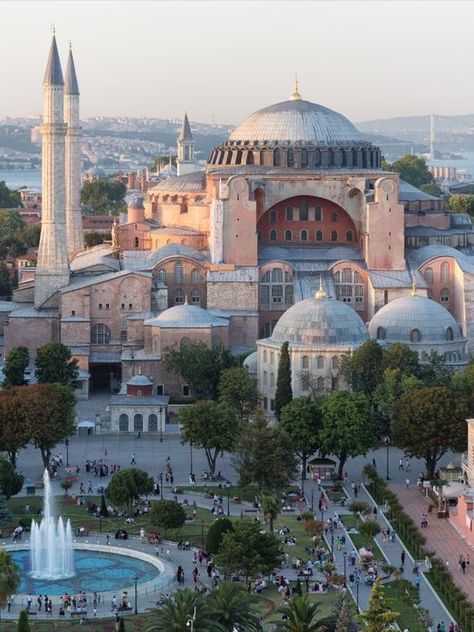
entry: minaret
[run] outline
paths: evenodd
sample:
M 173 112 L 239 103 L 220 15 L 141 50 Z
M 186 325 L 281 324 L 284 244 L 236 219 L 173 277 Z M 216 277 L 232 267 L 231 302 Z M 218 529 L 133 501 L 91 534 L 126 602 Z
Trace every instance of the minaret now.
M 65 79 L 64 100 L 64 121 L 67 126 L 65 145 L 66 224 L 67 246 L 69 261 L 73 259 L 76 254 L 84 249 L 84 243 L 80 201 L 81 179 L 81 132 L 79 112 L 79 91 L 72 51 L 70 47 Z
M 65 184 L 64 180 L 65 158 L 65 139 L 66 129 L 63 116 L 63 104 L 64 82 L 54 32 L 43 84 L 43 122 L 41 126 L 42 146 L 42 212 L 41 233 L 36 271 L 34 301 L 35 307 L 39 308 L 60 288 L 68 284 L 69 278 L 66 238 L 65 211 Z
M 194 155 L 194 150 L 195 144 L 192 135 L 187 113 L 185 113 L 183 124 L 180 131 L 177 144 L 177 176 L 182 175 L 196 171 Z
M 433 160 L 436 158 L 435 139 L 435 115 L 431 113 L 430 118 L 430 159 Z

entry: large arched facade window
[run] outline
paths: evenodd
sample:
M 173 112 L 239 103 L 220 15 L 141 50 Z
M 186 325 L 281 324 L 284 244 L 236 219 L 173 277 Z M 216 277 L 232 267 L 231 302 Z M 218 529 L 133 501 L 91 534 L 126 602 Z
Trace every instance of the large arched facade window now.
M 122 432 L 128 432 L 129 430 L 129 419 L 127 414 L 121 414 L 119 418 L 119 431 Z
M 155 414 L 150 414 L 148 418 L 148 431 L 151 432 L 156 432 L 158 429 L 158 424 L 157 415 Z
M 177 289 L 175 292 L 175 304 L 179 305 L 184 303 L 184 293 L 182 289 Z
M 365 303 L 364 286 L 364 282 L 359 272 L 350 268 L 344 268 L 334 272 L 334 281 L 336 292 L 336 298 L 342 302 L 350 304 L 359 310 L 363 309 Z
M 179 262 L 175 264 L 174 269 L 174 282 L 178 284 L 180 284 L 184 282 L 184 271 L 183 264 Z
M 278 148 L 276 148 L 273 153 L 273 164 L 276 168 L 277 167 L 281 166 L 281 150 Z
M 91 344 L 105 345 L 110 343 L 111 335 L 111 330 L 105 323 L 100 323 L 93 326 L 91 332 Z
M 445 283 L 443 284 L 449 283 L 449 271 L 450 273 L 449 267 L 449 263 L 444 261 L 441 265 L 440 270 L 440 277 L 441 283 Z
M 167 283 L 167 274 L 165 269 L 160 269 L 158 272 L 157 277 L 157 281 L 163 283 L 165 286 Z
M 286 309 L 293 304 L 293 280 L 291 272 L 278 267 L 275 267 L 263 273 L 260 280 L 260 309 L 273 309 L 282 310 Z
M 421 332 L 417 329 L 413 329 L 410 333 L 410 341 L 414 343 L 416 343 L 421 342 L 422 338 Z
M 433 270 L 431 267 L 427 267 L 424 271 L 424 278 L 426 282 L 426 283 L 431 284 L 433 283 Z
M 142 432 L 143 430 L 143 415 L 138 413 L 134 415 L 134 432 Z
M 191 275 L 191 283 L 195 284 L 199 284 L 200 282 L 200 273 L 199 269 L 196 268 L 192 270 Z
M 449 303 L 449 289 L 447 288 L 442 288 L 440 292 L 440 301 L 445 304 Z

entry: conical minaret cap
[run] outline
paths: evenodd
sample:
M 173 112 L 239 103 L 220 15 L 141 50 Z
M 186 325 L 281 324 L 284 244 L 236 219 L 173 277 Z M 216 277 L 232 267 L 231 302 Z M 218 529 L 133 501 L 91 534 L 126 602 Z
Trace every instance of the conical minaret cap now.
M 191 130 L 189 122 L 187 115 L 187 113 L 185 113 L 183 124 L 180 130 L 179 137 L 179 141 L 186 140 L 191 140 L 193 139 Z
M 53 85 L 62 85 L 64 84 L 62 71 L 57 47 L 55 35 L 53 33 L 52 41 L 45 73 L 43 83 Z
M 80 95 L 79 90 L 77 78 L 73 56 L 71 47 L 69 52 L 67 65 L 65 79 L 65 94 L 74 95 Z

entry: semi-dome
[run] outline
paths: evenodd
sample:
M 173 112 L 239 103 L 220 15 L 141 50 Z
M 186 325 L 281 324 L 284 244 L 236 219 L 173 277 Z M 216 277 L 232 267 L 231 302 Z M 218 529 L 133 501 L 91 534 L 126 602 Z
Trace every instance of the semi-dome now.
M 182 305 L 178 305 L 164 310 L 160 315 L 155 318 L 145 321 L 144 325 L 165 328 L 182 328 L 186 329 L 218 327 L 228 326 L 228 320 L 215 316 L 208 311 L 197 306 L 187 304 L 187 302 Z
M 148 386 L 152 385 L 152 381 L 146 376 L 140 373 L 137 373 L 139 374 L 133 376 L 127 383 L 127 385 L 134 386 Z
M 435 301 L 414 293 L 409 296 L 404 296 L 390 302 L 379 310 L 370 321 L 369 328 L 369 335 L 374 338 L 388 342 L 419 343 L 436 343 L 463 340 L 462 333 L 458 324 L 449 311 Z
M 252 377 L 256 377 L 258 370 L 258 355 L 256 350 L 246 357 L 243 363 L 244 368 L 247 370 L 248 374 Z
M 362 345 L 368 338 L 367 328 L 362 320 L 353 308 L 337 300 L 328 298 L 324 291 L 320 289 L 315 297 L 298 302 L 286 311 L 281 317 L 277 323 L 269 341 L 280 345 L 286 341 L 293 345 L 305 345 L 313 347 L 330 346 L 352 347 Z
M 321 105 L 304 100 L 295 99 L 281 102 L 259 110 L 252 114 L 231 133 L 229 141 L 248 141 L 252 142 L 267 141 L 298 143 L 299 142 L 323 145 L 348 144 L 359 143 L 364 140 L 361 134 L 345 116 Z

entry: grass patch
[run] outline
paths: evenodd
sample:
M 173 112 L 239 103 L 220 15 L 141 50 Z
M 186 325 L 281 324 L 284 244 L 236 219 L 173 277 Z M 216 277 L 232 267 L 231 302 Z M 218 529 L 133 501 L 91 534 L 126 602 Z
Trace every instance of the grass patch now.
M 85 628 L 89 632 L 115 632 L 115 619 L 101 619 L 95 621 L 91 619 L 91 625 L 86 626 L 82 625 L 75 619 L 39 621 L 35 621 L 32 617 L 29 621 L 31 632 L 50 632 L 54 631 L 61 632 L 65 631 L 70 632 L 83 632 Z M 125 628 L 127 632 L 143 632 L 148 615 L 143 615 L 131 616 L 129 615 L 125 617 Z M 3 632 L 17 632 L 17 623 L 10 620 L 2 620 L 2 628 Z
M 412 600 L 407 594 L 405 581 L 400 581 L 396 580 L 384 585 L 385 593 L 386 597 L 390 599 L 390 604 L 392 609 L 400 613 L 396 620 L 401 630 L 408 629 L 412 632 L 426 632 L 426 624 L 422 623 L 419 618 L 420 612 L 414 605 Z
M 337 593 L 333 591 L 329 591 L 323 595 L 315 595 L 308 593 L 309 601 L 318 603 L 318 614 L 320 619 L 331 616 L 334 612 Z M 269 600 L 273 603 L 273 611 L 265 619 L 265 623 L 268 625 L 281 621 L 281 615 L 277 612 L 278 608 L 282 605 L 285 600 L 278 592 L 277 588 L 273 586 L 269 587 L 263 591 L 262 596 Z M 305 593 L 305 587 L 303 582 L 302 587 L 304 595 Z M 289 586 L 294 585 L 295 582 L 291 582 Z
M 232 485 L 228 488 L 226 488 L 224 483 L 219 483 L 207 484 L 203 483 L 192 486 L 187 485 L 180 488 L 185 492 L 193 492 L 205 495 L 208 492 L 222 496 L 224 503 L 227 501 L 227 492 L 230 498 L 239 496 L 242 501 L 253 503 L 259 496 L 258 489 L 255 487 Z M 295 486 L 289 486 L 287 491 L 293 492 L 299 491 L 299 487 Z M 292 499 L 290 498 L 286 500 L 292 504 L 293 504 Z
M 381 562 L 386 562 L 386 559 L 377 543 L 374 539 L 368 541 L 366 537 L 355 533 L 348 533 L 349 536 L 356 550 L 370 546 L 374 554 L 374 559 Z M 351 514 L 344 514 L 339 517 L 347 529 L 356 528 L 357 526 L 357 519 Z

